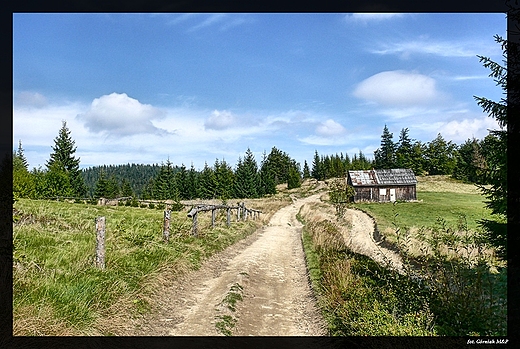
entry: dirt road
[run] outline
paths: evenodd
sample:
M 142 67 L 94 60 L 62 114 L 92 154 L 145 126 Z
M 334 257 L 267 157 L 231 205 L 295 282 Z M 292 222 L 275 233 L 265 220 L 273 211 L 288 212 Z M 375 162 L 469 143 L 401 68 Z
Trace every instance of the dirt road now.
M 352 251 L 368 256 L 381 265 L 386 266 L 387 265 L 401 273 L 403 272 L 403 266 L 401 257 L 396 253 L 380 246 L 375 241 L 373 235 L 375 227 L 373 219 L 365 213 L 359 210 L 353 209 L 348 209 L 346 215 L 346 219 L 351 222 L 351 228 L 347 230 L 343 230 L 343 236 L 347 245 Z
M 326 335 L 324 322 L 318 310 L 309 285 L 301 239 L 301 225 L 296 219 L 296 214 L 303 203 L 320 200 L 318 194 L 306 198 L 297 200 L 275 213 L 267 226 L 205 262 L 202 268 L 178 279 L 170 289 L 167 296 L 153 316 L 140 323 L 133 331 L 133 335 L 202 336 L 210 336 L 226 334 L 244 336 L 311 336 Z

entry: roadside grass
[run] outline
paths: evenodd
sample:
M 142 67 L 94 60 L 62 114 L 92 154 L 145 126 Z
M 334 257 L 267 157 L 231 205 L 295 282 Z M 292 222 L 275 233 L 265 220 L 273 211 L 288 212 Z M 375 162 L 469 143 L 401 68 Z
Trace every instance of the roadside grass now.
M 332 336 L 431 336 L 436 335 L 433 325 L 433 316 L 419 292 L 418 285 L 413 280 L 381 267 L 369 258 L 349 251 L 346 246 L 335 222 L 315 218 L 310 210 L 308 215 L 298 217 L 305 223 L 302 237 L 312 286 L 317 295 L 319 306 L 328 325 L 328 334 Z M 393 277 L 394 283 L 388 281 Z
M 112 335 L 125 326 L 129 318 L 135 317 L 150 310 L 155 285 L 166 276 L 173 277 L 187 271 L 199 268 L 204 259 L 252 233 L 261 225 L 261 221 L 232 222 L 231 227 L 226 227 L 223 216 L 215 228 L 211 229 L 211 215 L 199 215 L 199 237 L 191 236 L 191 222 L 185 211 L 171 212 L 170 242 L 166 245 L 162 240 L 163 211 L 122 206 L 112 207 L 49 201 L 37 201 L 21 199 L 15 203 L 17 222 L 13 224 L 13 332 L 14 336 L 55 335 Z M 103 271 L 95 267 L 95 229 L 94 219 L 99 216 L 106 216 L 106 267 Z
M 374 336 L 507 336 L 507 263 L 497 256 L 493 248 L 485 243 L 475 223 L 476 219 L 489 217 L 479 194 L 470 192 L 469 184 L 456 183 L 455 192 L 448 192 L 447 188 L 452 187 L 453 181 L 440 177 L 428 182 L 423 188 L 441 188 L 440 192 L 426 191 L 418 193 L 422 202 L 387 204 L 354 204 L 375 218 L 380 231 L 391 241 L 390 246 L 399 251 L 403 259 L 405 270 L 404 274 L 382 267 L 369 258 L 352 252 L 338 241 L 343 239 L 339 231 L 349 227 L 348 219 L 337 217 L 324 219 L 323 202 L 312 207 L 303 206 L 298 219 L 305 223 L 302 237 L 311 280 L 324 316 L 328 323 L 330 335 L 337 336 L 369 335 Z

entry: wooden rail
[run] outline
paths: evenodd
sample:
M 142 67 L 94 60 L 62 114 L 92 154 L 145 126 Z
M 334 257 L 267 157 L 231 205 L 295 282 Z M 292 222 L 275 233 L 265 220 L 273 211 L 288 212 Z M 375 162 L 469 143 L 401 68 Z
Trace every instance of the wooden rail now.
M 237 221 L 243 220 L 247 220 L 250 213 L 254 219 L 258 218 L 262 212 L 258 210 L 252 209 L 247 208 L 243 202 L 236 205 L 237 206 L 222 205 L 218 205 L 202 204 L 194 206 L 188 213 L 187 216 L 193 219 L 192 234 L 197 237 L 198 231 L 198 223 L 197 218 L 199 212 L 212 211 L 212 228 L 215 224 L 215 216 L 216 210 L 227 210 L 227 226 L 230 226 L 231 220 L 231 210 L 236 209 L 237 211 Z

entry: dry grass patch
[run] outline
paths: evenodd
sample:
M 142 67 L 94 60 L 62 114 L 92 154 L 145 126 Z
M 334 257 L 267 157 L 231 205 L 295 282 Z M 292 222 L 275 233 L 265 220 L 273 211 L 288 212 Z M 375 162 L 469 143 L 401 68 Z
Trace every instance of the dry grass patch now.
M 429 176 L 417 176 L 417 192 L 448 192 L 455 193 L 476 194 L 480 194 L 480 191 L 476 185 L 472 184 L 465 183 L 459 180 L 454 179 L 447 175 L 433 175 Z

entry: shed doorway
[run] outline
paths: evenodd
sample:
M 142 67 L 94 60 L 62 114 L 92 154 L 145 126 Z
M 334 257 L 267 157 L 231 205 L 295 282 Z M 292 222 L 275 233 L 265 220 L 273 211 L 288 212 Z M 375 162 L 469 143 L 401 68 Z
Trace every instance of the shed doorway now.
M 392 188 L 390 190 L 390 200 L 391 202 L 395 202 L 396 201 L 395 194 L 396 196 L 395 190 L 396 189 Z

